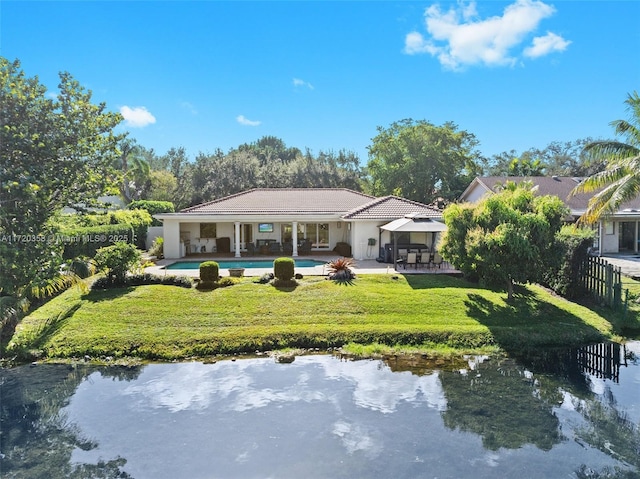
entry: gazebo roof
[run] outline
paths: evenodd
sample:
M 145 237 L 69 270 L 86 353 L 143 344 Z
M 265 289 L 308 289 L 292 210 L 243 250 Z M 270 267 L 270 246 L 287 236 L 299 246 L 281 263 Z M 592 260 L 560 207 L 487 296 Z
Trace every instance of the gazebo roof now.
M 446 231 L 447 228 L 445 224 L 423 215 L 415 214 L 410 214 L 379 227 L 382 229 L 391 232 L 439 232 Z

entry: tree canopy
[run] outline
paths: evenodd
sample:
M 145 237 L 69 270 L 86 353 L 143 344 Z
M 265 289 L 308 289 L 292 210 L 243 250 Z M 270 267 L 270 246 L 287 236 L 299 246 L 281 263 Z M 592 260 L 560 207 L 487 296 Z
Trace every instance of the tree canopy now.
M 536 196 L 530 184 L 507 182 L 502 191 L 486 197 L 476 205 L 466 204 L 454 204 L 447 207 L 443 214 L 447 228 L 440 249 L 444 258 L 469 276 L 484 280 L 488 285 L 505 285 L 510 300 L 513 294 L 513 284 L 539 280 L 542 273 L 546 268 L 556 233 L 560 230 L 563 219 L 568 212 L 562 201 L 556 196 Z
M 378 127 L 378 134 L 372 140 L 372 144 L 369 148 L 369 159 L 367 167 L 370 178 L 370 190 L 373 195 L 396 195 L 427 204 L 434 202 L 438 198 L 449 200 L 457 199 L 474 177 L 480 173 L 479 154 L 476 149 L 478 142 L 474 135 L 458 128 L 454 123 L 450 122 L 437 126 L 424 120 L 417 121 L 408 119 L 393 123 L 387 128 Z
M 49 219 L 64 207 L 90 203 L 112 186 L 113 174 L 112 166 L 118 157 L 117 145 L 121 138 L 113 133 L 113 129 L 121 120 L 120 114 L 107 112 L 105 104 L 92 104 L 90 91 L 86 91 L 69 73 L 61 73 L 56 99 L 49 97 L 45 86 L 40 83 L 37 77 L 28 78 L 21 69 L 20 62 L 0 58 L 0 173 L 0 297 L 21 297 L 27 284 L 33 287 L 47 282 L 59 273 L 61 257 L 52 226 L 48 223 Z

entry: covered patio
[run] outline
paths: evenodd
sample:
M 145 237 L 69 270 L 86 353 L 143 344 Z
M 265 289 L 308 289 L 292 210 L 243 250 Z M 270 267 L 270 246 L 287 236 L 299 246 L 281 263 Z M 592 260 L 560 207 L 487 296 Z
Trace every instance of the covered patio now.
M 436 264 L 441 268 L 443 262 L 436 248 L 439 234 L 447 229 L 445 224 L 432 218 L 418 214 L 408 214 L 387 224 L 380 226 L 380 230 L 390 232 L 392 241 L 390 255 L 391 262 L 395 265 L 402 264 L 405 268 L 410 262 L 417 269 L 420 264 L 429 267 Z M 411 253 L 415 253 L 415 257 L 409 261 Z

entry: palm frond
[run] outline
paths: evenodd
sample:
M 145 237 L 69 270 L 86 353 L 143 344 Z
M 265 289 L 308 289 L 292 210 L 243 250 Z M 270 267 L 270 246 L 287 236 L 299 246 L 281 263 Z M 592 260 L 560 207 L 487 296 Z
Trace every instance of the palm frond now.
M 593 224 L 601 218 L 607 218 L 617 211 L 622 204 L 637 197 L 640 193 L 640 175 L 631 173 L 611 183 L 590 199 L 587 210 L 580 219 L 580 223 Z
M 613 162 L 620 161 L 640 154 L 640 148 L 628 144 L 623 142 L 610 140 L 608 141 L 597 141 L 587 144 L 583 150 L 583 152 L 587 158 L 593 158 L 604 159 Z

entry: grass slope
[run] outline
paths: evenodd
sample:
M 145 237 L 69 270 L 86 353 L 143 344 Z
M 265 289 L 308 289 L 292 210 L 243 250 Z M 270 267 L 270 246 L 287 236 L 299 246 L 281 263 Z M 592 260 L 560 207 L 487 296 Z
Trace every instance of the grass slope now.
M 83 294 L 76 290 L 67 291 L 35 311 L 21 322 L 8 349 L 9 353 L 24 357 L 68 358 L 88 355 L 92 357 L 136 357 L 165 360 L 272 349 L 341 346 L 348 343 L 448 347 L 467 350 L 493 346 L 508 350 L 539 346 L 574 345 L 612 337 L 612 325 L 598 313 L 550 294 L 542 288 L 534 286 L 520 288 L 514 302 L 506 303 L 504 293 L 482 288 L 462 279 L 439 275 L 392 276 L 388 275 L 362 275 L 350 285 L 341 285 L 319 278 L 304 279 L 296 288 L 278 289 L 270 285 L 256 284 L 247 279 L 235 286 L 208 291 L 159 285 L 134 287 Z

